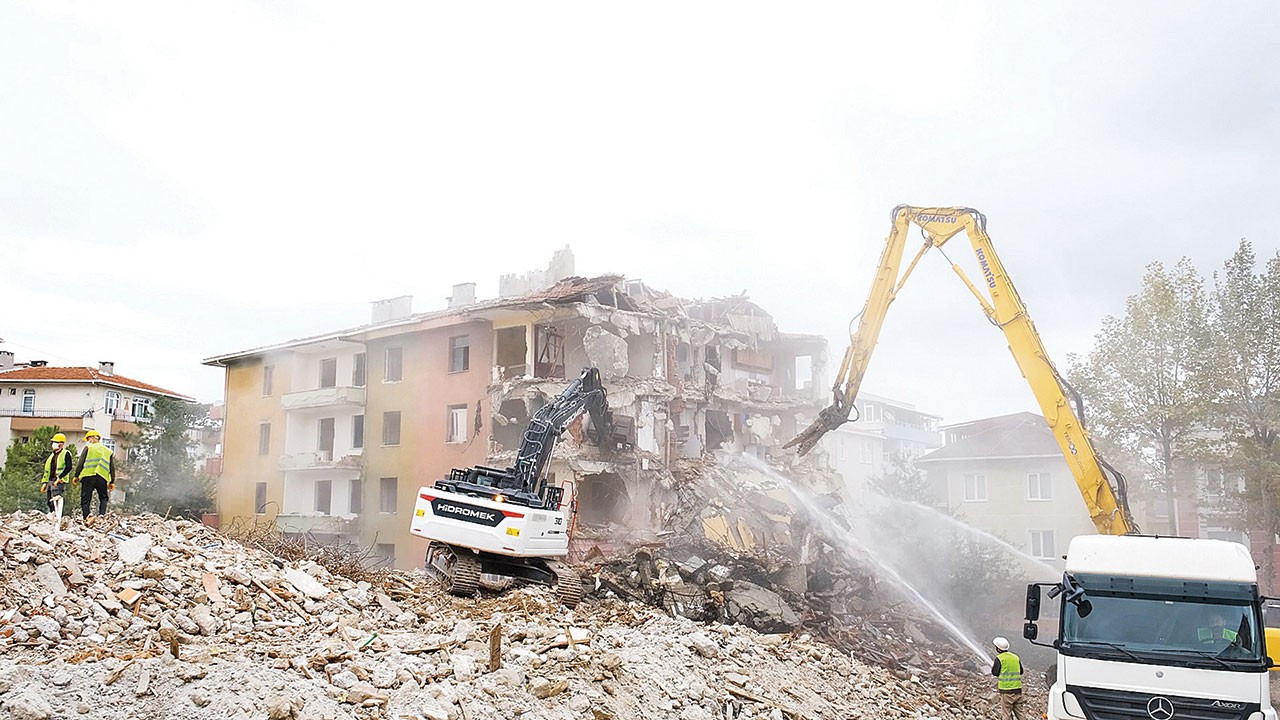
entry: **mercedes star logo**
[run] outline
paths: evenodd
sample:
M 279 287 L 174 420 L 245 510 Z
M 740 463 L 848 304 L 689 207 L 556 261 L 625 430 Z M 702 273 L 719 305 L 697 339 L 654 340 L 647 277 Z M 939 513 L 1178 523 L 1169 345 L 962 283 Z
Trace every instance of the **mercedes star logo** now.
M 1153 720 L 1171 720 L 1174 715 L 1174 707 L 1172 703 L 1167 697 L 1157 696 L 1151 699 L 1147 705 L 1147 710 L 1149 717 Z

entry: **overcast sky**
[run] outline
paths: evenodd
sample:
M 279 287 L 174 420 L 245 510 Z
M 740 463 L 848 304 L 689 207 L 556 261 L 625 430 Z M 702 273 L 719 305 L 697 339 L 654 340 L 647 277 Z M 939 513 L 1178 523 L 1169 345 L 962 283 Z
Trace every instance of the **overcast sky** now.
M 847 320 L 861 308 L 895 204 L 970 205 L 988 214 L 990 234 L 1057 362 L 1088 350 L 1104 314 L 1120 314 L 1148 262 L 1190 256 L 1206 274 L 1219 267 L 1243 236 L 1265 257 L 1278 248 L 1274 219 L 1280 194 L 1280 6 L 1273 2 L 879 3 L 860 10 L 846 4 L 616 3 L 25 3 L 0 0 L 0 335 L 19 358 L 81 365 L 114 359 L 118 372 L 211 401 L 222 397 L 222 372 L 198 364 L 205 357 L 366 322 L 371 300 L 412 293 L 415 312 L 439 309 L 452 283 L 474 281 L 482 298 L 496 295 L 498 274 L 544 267 L 554 249 L 572 245 L 579 274 L 622 273 L 689 298 L 748 293 L 790 331 L 826 334 L 836 363 L 847 342 Z M 940 257 L 931 257 L 892 309 L 864 387 L 957 421 L 1036 407 L 1002 341 Z M 956 243 L 948 254 L 974 267 L 967 245 Z

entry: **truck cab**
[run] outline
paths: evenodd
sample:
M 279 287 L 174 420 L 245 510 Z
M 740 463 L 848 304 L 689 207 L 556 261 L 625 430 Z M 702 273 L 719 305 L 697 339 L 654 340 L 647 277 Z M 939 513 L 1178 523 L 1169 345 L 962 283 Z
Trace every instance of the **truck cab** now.
M 1051 720 L 1189 719 L 1218 720 L 1274 720 L 1277 716 L 1270 703 L 1269 670 L 1274 663 L 1268 658 L 1262 608 L 1254 562 L 1245 546 L 1227 541 L 1165 537 L 1096 535 L 1075 537 L 1069 546 L 1063 581 L 1050 587 L 1049 596 L 1060 600 L 1057 637 L 1051 645 L 1058 651 L 1056 680 L 1050 689 L 1047 716 Z M 1042 583 L 1028 586 L 1027 621 L 1023 636 L 1035 641 Z

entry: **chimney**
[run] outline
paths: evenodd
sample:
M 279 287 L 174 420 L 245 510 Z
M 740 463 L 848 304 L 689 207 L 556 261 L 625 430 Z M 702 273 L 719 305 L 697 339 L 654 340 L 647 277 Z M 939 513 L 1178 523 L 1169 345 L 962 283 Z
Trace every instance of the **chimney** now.
M 448 299 L 448 306 L 450 309 L 472 304 L 476 302 L 476 283 L 462 283 L 453 285 L 451 295 Z
M 99 371 L 101 374 L 110 376 L 114 374 L 114 361 L 99 361 Z
M 372 302 L 372 324 L 378 324 L 406 318 L 412 314 L 412 295 L 408 295 Z
M 14 353 L 11 351 L 4 350 L 6 351 L 0 351 L 0 370 L 6 370 L 12 368 L 14 364 Z

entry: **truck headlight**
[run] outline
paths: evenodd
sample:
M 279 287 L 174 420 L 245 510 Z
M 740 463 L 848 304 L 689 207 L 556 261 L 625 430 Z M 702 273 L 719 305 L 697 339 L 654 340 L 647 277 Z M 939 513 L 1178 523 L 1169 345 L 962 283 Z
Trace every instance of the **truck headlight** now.
M 1064 691 L 1062 695 L 1063 707 L 1066 713 L 1074 717 L 1084 718 L 1085 715 L 1079 702 L 1071 692 Z

